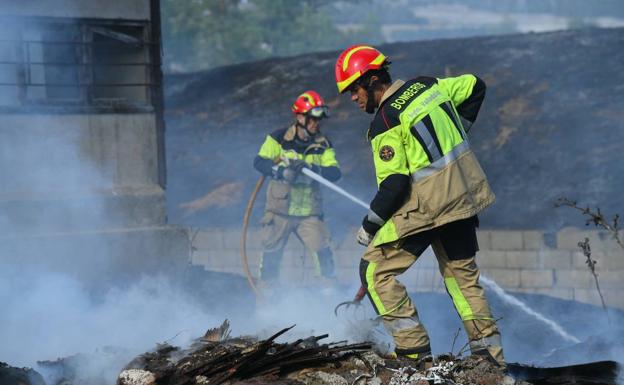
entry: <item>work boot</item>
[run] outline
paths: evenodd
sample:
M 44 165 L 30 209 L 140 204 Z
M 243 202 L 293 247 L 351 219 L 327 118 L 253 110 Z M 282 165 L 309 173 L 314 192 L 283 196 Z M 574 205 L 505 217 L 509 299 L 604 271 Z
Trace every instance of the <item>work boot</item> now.
M 482 349 L 476 349 L 471 352 L 471 355 L 484 357 L 489 361 L 494 364 L 502 368 L 502 369 L 506 369 L 506 363 L 503 361 L 498 361 L 492 354 L 489 349 L 485 348 L 480 348 Z
M 484 357 L 488 361 L 493 364 L 499 367 L 502 371 L 504 376 L 500 383 L 504 385 L 508 385 L 521 384 L 517 381 L 513 377 L 508 374 L 507 369 L 507 364 L 503 361 L 499 361 L 495 359 L 491 352 L 488 348 L 482 348 L 480 349 L 476 349 L 471 352 L 471 355 L 474 356 Z
M 400 362 L 408 365 L 420 371 L 425 371 L 429 369 L 434 366 L 435 361 L 435 357 L 429 352 L 422 353 L 404 354 L 398 354 L 393 352 L 394 357 Z

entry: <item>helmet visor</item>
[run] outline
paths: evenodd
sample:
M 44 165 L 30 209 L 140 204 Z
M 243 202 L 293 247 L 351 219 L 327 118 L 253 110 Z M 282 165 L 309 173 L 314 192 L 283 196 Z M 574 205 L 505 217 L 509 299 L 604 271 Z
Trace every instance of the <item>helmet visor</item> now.
M 326 117 L 329 117 L 329 108 L 326 106 L 319 106 L 311 108 L 308 112 L 310 116 L 318 119 Z

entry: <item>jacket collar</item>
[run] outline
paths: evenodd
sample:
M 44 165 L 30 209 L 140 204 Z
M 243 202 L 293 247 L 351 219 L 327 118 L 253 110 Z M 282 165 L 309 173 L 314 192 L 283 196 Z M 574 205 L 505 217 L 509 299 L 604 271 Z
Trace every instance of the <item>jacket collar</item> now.
M 285 134 L 284 135 L 284 140 L 287 141 L 292 141 L 296 139 L 297 129 L 296 124 L 293 123 L 287 130 Z M 314 140 L 310 141 L 309 145 L 313 144 L 324 143 L 326 142 L 326 139 L 321 131 L 319 130 L 316 135 L 312 138 Z
M 384 103 L 386 99 L 390 97 L 393 94 L 400 88 L 405 84 L 405 81 L 398 79 L 397 79 L 383 94 L 379 104 L 379 107 Z

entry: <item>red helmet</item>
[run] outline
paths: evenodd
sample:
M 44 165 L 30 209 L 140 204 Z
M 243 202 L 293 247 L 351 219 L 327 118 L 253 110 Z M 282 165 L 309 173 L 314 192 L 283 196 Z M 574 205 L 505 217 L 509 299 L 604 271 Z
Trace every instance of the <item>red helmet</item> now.
M 294 103 L 292 107 L 292 111 L 296 114 L 308 114 L 313 117 L 318 118 L 327 117 L 329 114 L 328 106 L 326 105 L 324 101 L 318 93 L 312 90 L 308 90 L 298 96 Z
M 343 51 L 337 60 L 335 70 L 336 83 L 338 88 L 339 93 L 343 93 L 348 87 L 365 73 L 370 70 L 378 69 L 382 67 L 386 61 L 386 56 L 376 49 L 370 46 L 360 45 L 354 45 Z

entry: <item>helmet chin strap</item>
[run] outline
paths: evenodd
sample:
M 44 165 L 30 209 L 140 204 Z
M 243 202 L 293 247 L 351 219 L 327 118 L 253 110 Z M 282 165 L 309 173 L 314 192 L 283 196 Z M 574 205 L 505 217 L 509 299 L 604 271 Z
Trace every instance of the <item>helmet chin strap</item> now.
M 305 116 L 304 124 L 301 124 L 297 118 L 296 123 L 296 127 L 300 127 L 303 128 L 304 132 L 304 139 L 301 140 L 306 141 L 307 141 L 313 136 L 309 131 L 307 127 L 309 122 L 309 118 L 308 114 L 303 115 Z
M 373 83 L 369 83 L 367 86 L 363 87 L 366 90 L 367 94 L 367 100 L 365 108 L 365 112 L 369 113 L 370 114 L 374 114 L 377 107 L 376 102 L 375 104 L 374 86 L 373 88 L 374 83 L 373 81 Z
M 377 107 L 375 103 L 374 96 L 374 92 L 370 86 L 367 89 L 367 102 L 365 107 L 365 111 L 370 114 L 371 114 L 375 113 L 376 107 Z

